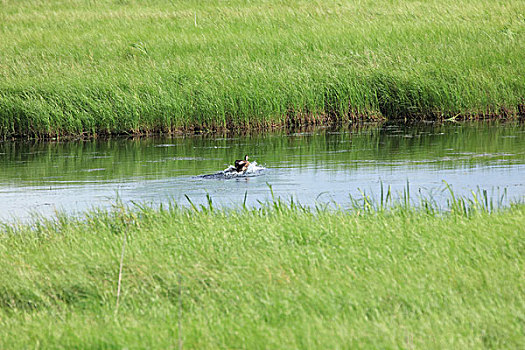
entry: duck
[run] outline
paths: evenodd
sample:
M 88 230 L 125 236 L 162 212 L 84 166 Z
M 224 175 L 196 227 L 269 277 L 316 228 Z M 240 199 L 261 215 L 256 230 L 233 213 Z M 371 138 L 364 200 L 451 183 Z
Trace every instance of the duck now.
M 236 160 L 234 164 L 235 168 L 237 172 L 245 172 L 250 164 L 250 163 L 248 160 L 248 155 L 245 155 L 244 159 L 242 160 Z

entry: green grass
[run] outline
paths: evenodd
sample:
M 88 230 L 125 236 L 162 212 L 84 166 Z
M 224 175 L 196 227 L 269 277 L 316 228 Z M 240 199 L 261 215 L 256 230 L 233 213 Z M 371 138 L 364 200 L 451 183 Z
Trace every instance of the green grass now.
M 525 346 L 524 232 L 525 222 L 525 204 L 516 204 L 506 209 L 489 212 L 476 202 L 460 199 L 451 202 L 447 212 L 418 209 L 399 203 L 387 210 L 356 204 L 352 211 L 309 209 L 276 200 L 256 209 L 226 211 L 203 206 L 196 210 L 177 207 L 117 209 L 109 213 L 93 212 L 80 219 L 62 216 L 53 221 L 39 220 L 31 224 L 5 226 L 0 237 L 0 348 L 105 348 L 109 349 L 178 348 L 180 338 L 185 348 L 272 348 L 368 348 L 469 348 L 519 349 Z M 119 269 L 124 236 L 126 240 L 118 310 L 116 306 Z
M 359 117 L 416 118 L 440 118 L 457 116 L 510 116 L 517 115 L 520 104 L 525 114 L 525 5 L 524 1 L 458 0 L 424 1 L 276 1 L 97 1 L 21 1 L 3 0 L 0 4 L 0 135 L 51 135 L 163 131 L 167 132 L 182 129 L 255 128 L 287 124 L 350 120 Z

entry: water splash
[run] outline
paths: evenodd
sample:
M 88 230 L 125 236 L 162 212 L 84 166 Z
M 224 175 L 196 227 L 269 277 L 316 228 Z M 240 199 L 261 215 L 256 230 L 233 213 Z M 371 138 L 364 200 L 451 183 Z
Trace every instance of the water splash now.
M 200 175 L 199 178 L 214 179 L 225 179 L 238 178 L 259 176 L 262 175 L 267 168 L 260 166 L 255 161 L 250 163 L 246 171 L 242 172 L 237 172 L 235 167 L 231 165 L 227 168 L 223 170 L 213 174 Z

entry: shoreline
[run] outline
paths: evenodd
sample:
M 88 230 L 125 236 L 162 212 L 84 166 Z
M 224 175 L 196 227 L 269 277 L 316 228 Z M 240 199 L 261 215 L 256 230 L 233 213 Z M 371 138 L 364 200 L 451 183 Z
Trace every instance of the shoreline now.
M 285 117 L 282 123 L 271 122 L 263 123 L 258 122 L 236 125 L 192 125 L 181 127 L 151 129 L 135 131 L 131 129 L 127 130 L 93 132 L 67 133 L 57 133 L 53 132 L 43 133 L 17 133 L 0 135 L 0 141 L 40 140 L 44 141 L 63 140 L 81 140 L 104 139 L 115 137 L 133 137 L 183 136 L 206 135 L 264 133 L 269 133 L 281 130 L 301 130 L 313 128 L 326 128 L 330 129 L 351 128 L 357 129 L 371 125 L 379 125 L 387 123 L 406 125 L 425 123 L 441 124 L 445 123 L 492 122 L 502 123 L 513 122 L 525 122 L 525 105 L 518 105 L 518 112 L 510 113 L 508 108 L 503 114 L 458 114 L 450 116 L 441 116 L 431 119 L 422 117 L 414 118 L 401 118 L 389 119 L 382 116 L 367 117 L 351 115 L 345 118 L 336 117 L 331 118 L 321 114 L 317 116 L 309 116 Z

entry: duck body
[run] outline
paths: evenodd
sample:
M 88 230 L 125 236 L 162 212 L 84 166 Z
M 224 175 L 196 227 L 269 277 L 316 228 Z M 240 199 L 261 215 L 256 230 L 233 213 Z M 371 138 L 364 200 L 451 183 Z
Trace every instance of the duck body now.
M 244 159 L 242 160 L 236 160 L 234 164 L 234 166 L 237 172 L 245 172 L 250 164 L 250 163 L 248 160 L 248 155 L 245 155 Z

